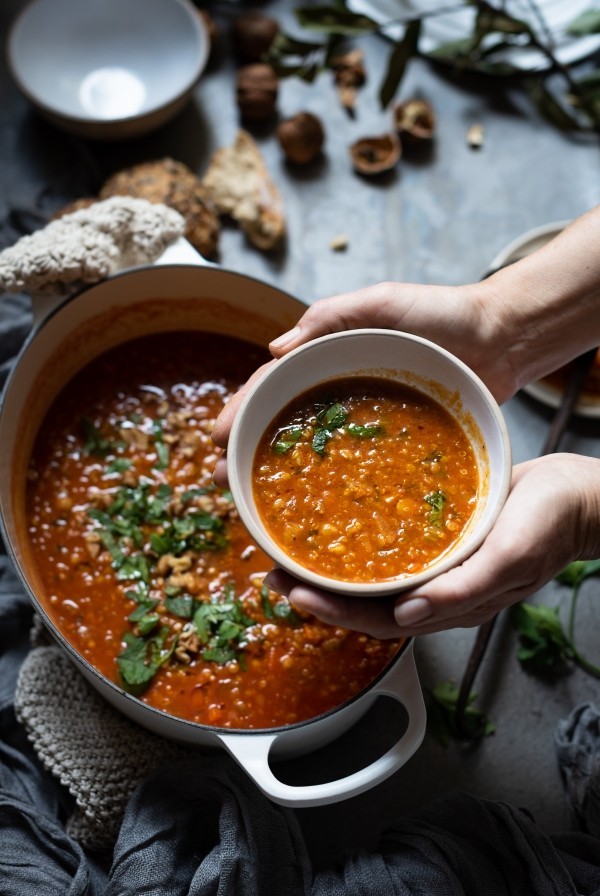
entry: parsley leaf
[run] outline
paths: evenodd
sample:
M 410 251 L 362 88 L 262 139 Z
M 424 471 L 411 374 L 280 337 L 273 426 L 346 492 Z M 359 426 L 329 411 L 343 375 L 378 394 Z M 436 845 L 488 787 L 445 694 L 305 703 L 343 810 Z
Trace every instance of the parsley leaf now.
M 294 426 L 290 426 L 282 429 L 278 432 L 272 445 L 272 450 L 277 454 L 285 454 L 296 445 L 302 436 L 304 430 L 300 427 Z
M 168 627 L 164 627 L 153 637 L 140 637 L 128 632 L 124 635 L 125 648 L 117 658 L 117 664 L 125 686 L 130 693 L 139 694 L 146 688 L 162 664 L 169 659 L 173 648 L 166 647 L 166 639 L 169 633 Z
M 358 438 L 371 438 L 384 434 L 384 427 L 378 423 L 362 425 L 361 424 L 349 423 L 346 429 L 347 433 L 352 436 Z
M 425 693 L 427 705 L 427 731 L 441 746 L 447 747 L 451 739 L 462 740 L 464 736 L 459 729 L 457 722 L 457 706 L 459 694 L 459 688 L 451 682 L 444 682 L 431 689 L 425 689 Z M 467 738 L 475 740 L 485 736 L 489 736 L 495 732 L 495 724 L 481 711 L 472 705 L 477 696 L 473 691 L 469 696 L 463 719 Z
M 543 604 L 536 605 L 520 602 L 511 607 L 511 619 L 519 633 L 520 647 L 517 652 L 517 658 L 526 669 L 539 673 L 560 671 L 572 656 L 571 644 L 563 629 L 558 616 L 558 608 L 551 608 Z
M 345 422 L 349 413 L 341 403 L 335 403 L 324 408 L 318 413 L 316 418 L 317 424 L 314 428 L 312 447 L 314 451 L 322 456 L 326 454 L 325 448 L 327 441 L 332 438 L 334 431 L 342 426 Z
M 114 451 L 114 447 L 112 443 L 103 436 L 99 428 L 89 418 L 85 417 L 81 419 L 81 425 L 85 439 L 86 439 L 83 450 L 88 454 L 104 457 Z
M 443 510 L 447 499 L 444 493 L 440 490 L 439 490 L 424 496 L 424 499 L 432 508 L 429 514 L 429 520 L 431 524 L 436 527 L 443 527 Z

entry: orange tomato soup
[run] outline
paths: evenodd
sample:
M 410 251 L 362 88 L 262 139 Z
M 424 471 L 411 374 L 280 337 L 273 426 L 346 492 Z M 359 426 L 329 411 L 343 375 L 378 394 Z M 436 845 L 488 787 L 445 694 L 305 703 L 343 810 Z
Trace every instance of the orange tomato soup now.
M 242 526 L 229 493 L 211 483 L 216 451 L 210 437 L 214 421 L 227 400 L 267 356 L 254 345 L 230 338 L 193 332 L 144 337 L 113 349 L 91 363 L 62 391 L 42 423 L 29 464 L 27 502 L 30 544 L 43 582 L 42 603 L 58 629 L 92 666 L 146 703 L 183 719 L 224 728 L 268 728 L 299 722 L 335 708 L 369 685 L 392 660 L 402 642 L 384 642 L 297 615 L 286 600 L 263 586 L 263 575 L 272 565 Z
M 254 498 L 266 528 L 282 549 L 302 566 L 333 579 L 354 582 L 374 582 L 412 575 L 426 569 L 457 542 L 473 514 L 478 492 L 478 470 L 473 448 L 463 429 L 443 406 L 418 390 L 383 379 L 353 376 L 317 387 L 298 397 L 277 415 L 260 442 L 253 464 Z

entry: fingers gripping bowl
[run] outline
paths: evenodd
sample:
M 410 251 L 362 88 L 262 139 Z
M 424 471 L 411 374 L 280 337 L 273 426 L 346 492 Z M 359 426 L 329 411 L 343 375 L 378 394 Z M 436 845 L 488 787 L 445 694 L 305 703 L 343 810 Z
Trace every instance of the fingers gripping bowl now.
M 238 511 L 254 538 L 277 564 L 297 578 L 316 587 L 347 594 L 377 597 L 417 586 L 463 561 L 482 543 L 498 515 L 508 493 L 511 465 L 510 443 L 504 419 L 489 390 L 469 368 L 445 350 L 422 338 L 391 330 L 361 329 L 321 337 L 300 347 L 269 367 L 246 395 L 235 418 L 228 447 L 229 482 Z

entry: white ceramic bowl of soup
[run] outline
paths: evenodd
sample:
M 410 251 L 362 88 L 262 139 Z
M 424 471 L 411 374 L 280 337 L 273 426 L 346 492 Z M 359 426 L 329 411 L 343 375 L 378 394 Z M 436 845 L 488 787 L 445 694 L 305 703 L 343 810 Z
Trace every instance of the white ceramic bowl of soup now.
M 48 120 L 66 130 L 91 139 L 125 139 L 146 133 L 165 123 L 185 105 L 206 64 L 209 53 L 209 39 L 197 9 L 187 0 L 109 0 L 75 3 L 70 0 L 33 0 L 15 19 L 7 42 L 7 58 L 11 74 L 22 92 Z
M 268 367 L 244 396 L 233 423 L 228 449 L 228 476 L 235 504 L 248 530 L 277 566 L 312 586 L 340 593 L 377 597 L 415 587 L 462 562 L 480 546 L 494 523 L 506 499 L 510 483 L 511 451 L 509 436 L 501 410 L 485 384 L 463 362 L 439 346 L 423 338 L 393 330 L 359 329 L 324 336 L 302 345 Z M 359 579 L 347 570 L 351 567 L 351 548 L 357 520 L 361 529 L 372 524 L 361 518 L 361 498 L 352 506 L 359 509 L 340 520 L 337 506 L 327 512 L 325 492 L 331 490 L 326 477 L 335 482 L 336 470 L 323 468 L 322 499 L 317 487 L 312 493 L 319 508 L 312 514 L 310 492 L 300 494 L 293 480 L 302 478 L 309 465 L 322 462 L 311 456 L 306 444 L 316 430 L 306 427 L 303 447 L 284 469 L 259 464 L 257 450 L 280 411 L 308 391 L 324 385 L 335 403 L 336 388 L 346 377 L 382 380 L 388 389 L 406 388 L 447 414 L 471 446 L 470 458 L 476 472 L 476 489 L 469 501 L 470 514 L 465 513 L 461 532 L 454 543 L 416 572 L 401 567 L 390 576 L 382 572 L 373 557 L 365 556 Z M 392 553 L 398 540 L 405 538 L 400 517 L 404 492 L 395 481 L 388 482 L 384 469 L 385 503 L 367 507 L 367 516 L 392 516 L 391 528 L 397 527 L 397 535 L 382 543 L 374 536 L 370 541 L 372 554 Z M 329 549 L 341 553 L 342 572 L 331 572 L 322 559 L 306 561 L 296 548 L 298 543 L 334 529 L 330 539 L 324 538 L 312 557 L 326 555 Z M 358 438 L 346 450 L 352 470 L 358 463 L 359 442 L 365 452 L 394 452 L 393 442 L 380 442 L 363 430 L 367 438 Z M 263 493 L 270 489 L 260 470 L 276 478 L 285 477 L 288 498 L 278 497 L 267 508 Z M 271 434 L 273 453 L 287 453 L 289 444 L 284 431 L 283 443 Z M 432 490 L 416 508 L 422 516 L 435 504 Z M 346 488 L 337 484 L 337 500 L 342 501 Z M 446 527 L 438 507 L 436 524 Z M 272 519 L 279 515 L 286 518 L 285 525 Z M 427 537 L 434 538 L 437 532 L 430 526 Z M 347 427 L 343 425 L 333 431 L 343 434 Z M 446 491 L 456 490 L 450 481 Z M 423 459 L 427 454 L 427 444 L 422 449 Z M 416 459 L 415 466 L 425 461 Z

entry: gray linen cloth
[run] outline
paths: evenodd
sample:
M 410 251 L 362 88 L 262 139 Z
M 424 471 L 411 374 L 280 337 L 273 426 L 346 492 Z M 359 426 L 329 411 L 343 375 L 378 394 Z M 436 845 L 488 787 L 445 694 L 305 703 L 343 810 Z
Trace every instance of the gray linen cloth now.
M 154 741 L 147 767 L 139 767 L 121 800 L 107 790 L 112 802 L 102 801 L 104 778 L 91 788 L 95 772 L 105 777 L 119 757 L 115 744 L 105 740 L 103 762 L 92 765 L 99 745 L 93 742 L 94 730 L 79 739 L 78 769 L 88 768 L 82 787 L 61 780 L 67 768 L 57 760 L 63 746 L 52 738 L 76 719 L 63 707 L 47 744 L 36 739 L 49 717 L 35 711 L 31 673 L 45 648 L 31 648 L 32 609 L 6 556 L 0 558 L 0 896 L 296 896 L 432 896 L 552 896 L 600 896 L 600 844 L 597 827 L 600 806 L 598 712 L 592 707 L 577 708 L 557 733 L 559 762 L 563 763 L 565 786 L 578 815 L 589 831 L 546 836 L 525 811 L 458 792 L 400 819 L 383 835 L 377 851 L 352 853 L 336 866 L 314 871 L 295 813 L 270 802 L 227 755 L 186 751 Z M 0 306 L 0 387 L 31 324 L 28 299 L 4 297 Z M 106 820 L 108 851 L 92 850 L 84 843 L 97 829 L 83 824 L 84 820 Z M 90 717 L 104 729 L 109 707 L 97 705 L 90 692 Z M 63 656 L 46 652 L 46 668 L 61 673 Z M 142 749 L 150 735 L 137 729 L 129 732 Z M 15 715 L 15 693 L 19 681 L 22 724 Z

